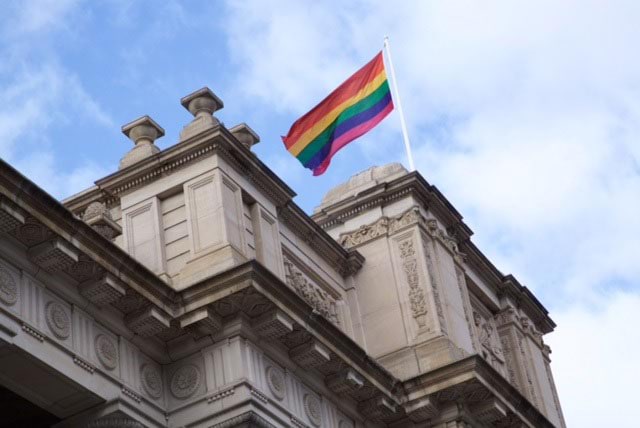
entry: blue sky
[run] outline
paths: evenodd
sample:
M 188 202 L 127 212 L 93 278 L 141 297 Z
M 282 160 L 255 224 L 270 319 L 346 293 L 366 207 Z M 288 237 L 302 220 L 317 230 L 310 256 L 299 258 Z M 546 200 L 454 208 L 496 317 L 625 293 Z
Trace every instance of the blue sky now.
M 379 127 L 338 154 L 326 175 L 315 178 L 283 149 L 279 136 L 288 132 L 289 125 L 382 48 L 383 35 L 389 35 L 418 170 L 445 193 L 475 232 L 474 240 L 505 274 L 510 272 L 536 292 L 560 327 L 547 339 L 554 351 L 554 373 L 569 426 L 625 426 L 634 409 L 631 399 L 640 375 L 634 363 L 619 356 L 640 354 L 640 333 L 632 327 L 640 323 L 640 66 L 636 48 L 640 35 L 640 3 L 633 1 L 522 1 L 311 2 L 285 1 L 148 2 L 59 0 L 55 1 L 8 1 L 0 12 L 0 156 L 57 197 L 69 196 L 116 169 L 119 160 L 133 145 L 120 132 L 121 125 L 147 113 L 166 129 L 166 136 L 156 142 L 162 149 L 174 144 L 191 115 L 178 104 L 181 97 L 206 84 L 224 100 L 225 108 L 216 115 L 229 127 L 246 121 L 263 139 L 254 151 L 299 194 L 296 201 L 309 213 L 328 189 L 369 166 L 405 161 L 397 113 L 393 113 Z

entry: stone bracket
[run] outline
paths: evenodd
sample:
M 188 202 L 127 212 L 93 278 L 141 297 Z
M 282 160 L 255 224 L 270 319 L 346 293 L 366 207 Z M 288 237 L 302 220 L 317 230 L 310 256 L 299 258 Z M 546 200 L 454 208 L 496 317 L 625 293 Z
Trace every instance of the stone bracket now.
M 507 408 L 496 399 L 492 399 L 490 400 L 484 401 L 470 408 L 470 411 L 476 419 L 487 424 L 492 424 L 507 417 L 508 413 Z
M 257 333 L 259 335 L 265 339 L 270 340 L 276 340 L 293 331 L 294 322 L 290 317 L 280 310 L 273 310 L 259 317 L 254 323 L 254 329 Z
M 222 328 L 222 318 L 209 307 L 203 307 L 189 313 L 182 317 L 180 321 L 179 320 L 180 327 L 189 330 L 191 334 L 197 337 L 214 333 Z
M 126 295 L 126 290 L 123 284 L 113 276 L 109 274 L 105 274 L 104 276 L 96 280 L 90 280 L 79 284 L 79 291 L 81 295 L 94 304 L 98 306 L 105 306 L 115 302 Z
M 377 396 L 359 404 L 358 408 L 361 413 L 368 415 L 371 419 L 378 420 L 391 417 L 397 415 L 397 406 L 388 398 L 384 396 Z
M 67 269 L 79 261 L 79 253 L 72 247 L 60 238 L 56 238 L 43 242 L 29 249 L 28 256 L 33 262 L 48 272 L 53 273 Z
M 148 337 L 153 336 L 170 327 L 170 318 L 153 307 L 148 307 L 142 311 L 128 315 L 125 320 L 128 327 L 137 334 L 143 337 Z
M 293 361 L 302 367 L 308 369 L 321 365 L 330 361 L 330 351 L 320 343 L 314 340 L 311 340 L 290 350 L 289 354 Z
M 19 208 L 15 207 L 4 197 L 0 197 L 0 232 L 9 232 L 15 230 L 19 226 L 25 223 L 26 219 L 26 215 Z
M 364 379 L 354 370 L 349 368 L 329 376 L 326 378 L 325 383 L 333 392 L 340 394 L 351 394 L 361 389 L 364 385 Z
M 406 404 L 404 407 L 408 417 L 414 422 L 422 422 L 435 417 L 439 414 L 439 410 L 433 399 L 425 397 Z

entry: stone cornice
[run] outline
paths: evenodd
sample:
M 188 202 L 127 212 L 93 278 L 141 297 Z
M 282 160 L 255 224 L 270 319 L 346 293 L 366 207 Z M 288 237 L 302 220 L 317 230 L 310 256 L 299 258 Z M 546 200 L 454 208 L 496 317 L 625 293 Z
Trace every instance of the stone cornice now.
M 212 425 L 210 428 L 231 428 L 240 426 L 244 426 L 260 428 L 277 428 L 257 413 L 253 411 L 250 411 L 231 418 L 223 422 Z
M 325 229 L 335 224 L 339 224 L 360 213 L 376 206 L 383 206 L 397 199 L 410 195 L 423 202 L 448 228 L 454 229 L 461 240 L 470 237 L 473 233 L 462 220 L 462 216 L 435 186 L 430 184 L 417 172 L 411 172 L 389 182 L 383 182 L 360 193 L 321 210 L 310 217 Z
M 547 333 L 553 330 L 555 323 L 549 318 L 547 309 L 533 295 L 527 288 L 519 284 L 513 275 L 504 275 L 493 264 L 477 247 L 470 239 L 473 233 L 471 229 L 464 223 L 461 215 L 436 187 L 430 184 L 417 172 L 412 172 L 389 182 L 384 182 L 317 212 L 311 216 L 322 228 L 326 229 L 336 224 L 340 224 L 362 212 L 377 206 L 384 206 L 400 198 L 410 195 L 414 197 L 440 221 L 446 229 L 446 237 L 453 239 L 457 244 L 457 248 L 467 264 L 475 269 L 482 278 L 500 294 L 507 294 L 513 297 L 528 314 L 542 332 Z
M 123 194 L 161 176 L 200 160 L 204 157 L 216 154 L 220 156 L 270 198 L 277 208 L 280 218 L 300 237 L 311 245 L 325 260 L 331 264 L 344 276 L 354 274 L 362 265 L 364 259 L 360 254 L 346 251 L 309 217 L 292 199 L 296 194 L 247 148 L 240 143 L 224 126 L 220 125 L 207 130 L 187 140 L 181 142 L 122 170 L 96 181 L 96 186 L 64 201 L 65 206 L 73 212 L 79 214 L 92 202 L 99 201 L 110 205 Z
M 185 312 L 190 312 L 236 293 L 249 291 L 257 293 L 263 296 L 278 308 L 286 308 L 287 315 L 309 332 L 328 349 L 333 353 L 339 356 L 348 365 L 359 369 L 371 383 L 389 396 L 394 396 L 398 380 L 371 357 L 356 343 L 331 322 L 313 311 L 307 302 L 270 271 L 255 260 L 251 260 L 233 268 L 215 277 L 195 285 L 185 290 L 180 294 L 182 306 Z
M 403 382 L 402 387 L 409 402 L 417 401 L 428 397 L 437 403 L 439 394 L 454 400 L 461 404 L 472 405 L 481 398 L 485 400 L 495 398 L 509 406 L 509 418 L 516 418 L 530 426 L 552 428 L 554 425 L 539 411 L 511 384 L 482 358 L 476 354 L 418 376 Z
M 115 244 L 106 239 L 91 227 L 74 215 L 64 207 L 54 198 L 27 179 L 5 162 L 0 159 L 0 190 L 8 199 L 50 230 L 81 251 L 112 275 L 129 286 L 137 293 L 147 299 L 164 312 L 171 313 L 175 310 L 175 293 L 156 275 L 144 266 L 135 260 Z
M 283 207 L 279 208 L 278 215 L 281 220 L 298 236 L 334 266 L 342 276 L 348 276 L 357 272 L 362 266 L 364 262 L 364 257 L 355 250 L 347 251 L 331 237 L 316 223 L 296 204 L 291 201 Z

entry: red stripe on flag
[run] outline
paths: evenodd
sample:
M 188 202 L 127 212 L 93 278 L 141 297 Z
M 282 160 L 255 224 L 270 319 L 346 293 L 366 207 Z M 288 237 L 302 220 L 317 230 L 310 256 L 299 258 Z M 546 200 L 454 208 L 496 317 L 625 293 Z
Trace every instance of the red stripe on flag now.
M 376 77 L 384 68 L 382 52 L 379 52 L 373 59 L 344 82 L 322 101 L 310 111 L 300 118 L 292 125 L 288 134 L 283 139 L 287 149 L 298 140 L 300 136 L 335 108 L 350 98 L 357 94 L 359 90 Z

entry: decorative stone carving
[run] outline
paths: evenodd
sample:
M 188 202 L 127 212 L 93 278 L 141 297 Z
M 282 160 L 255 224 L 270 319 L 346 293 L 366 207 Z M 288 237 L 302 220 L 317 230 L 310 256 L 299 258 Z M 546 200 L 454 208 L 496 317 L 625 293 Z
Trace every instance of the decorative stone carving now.
M 534 323 L 525 317 L 521 317 L 520 322 L 522 330 L 530 335 L 535 342 L 541 347 L 543 343 L 542 342 L 542 334 L 536 327 Z
M 236 388 L 233 387 L 219 391 L 208 397 L 207 398 L 207 403 L 210 404 L 216 401 L 223 399 L 232 395 L 235 393 L 235 389 Z
M 345 420 L 340 420 L 338 427 L 339 428 L 353 428 L 353 424 L 352 423 Z
M 169 318 L 164 314 L 160 312 L 154 307 L 149 307 L 139 312 L 128 315 L 125 319 L 127 326 L 137 334 L 144 337 L 149 337 L 159 333 L 164 330 L 169 328 L 170 326 Z
M 111 240 L 122 233 L 121 227 L 114 221 L 110 212 L 104 203 L 98 201 L 94 201 L 88 206 L 82 216 L 83 220 L 101 235 L 107 239 Z
M 203 307 L 185 315 L 180 321 L 180 327 L 185 329 L 190 332 L 193 336 L 197 338 L 205 335 L 212 334 L 218 331 L 222 328 L 222 319 L 214 310 L 209 307 Z
M 63 306 L 59 303 L 51 301 L 46 306 L 45 315 L 46 313 L 46 322 L 50 330 L 57 338 L 62 340 L 67 339 L 70 335 L 71 327 L 70 322 L 70 318 Z
M 92 374 L 95 372 L 95 367 L 91 364 L 77 355 L 74 355 L 73 358 L 74 363 L 76 364 L 85 370 Z
M 123 126 L 121 131 L 136 144 L 120 161 L 119 169 L 125 168 L 153 155 L 157 154 L 161 150 L 153 143 L 156 139 L 164 136 L 164 129 L 153 120 L 149 116 L 145 115 Z
M 272 393 L 278 400 L 282 400 L 286 393 L 286 386 L 284 374 L 283 370 L 275 366 L 269 366 L 266 371 L 266 376 L 267 382 L 269 389 Z
M 16 235 L 20 241 L 24 243 L 26 246 L 30 247 L 49 239 L 53 236 L 53 233 L 39 222 L 31 217 L 27 217 L 24 224 L 20 225 L 16 230 Z
M 173 375 L 170 382 L 170 391 L 175 398 L 181 399 L 185 399 L 193 395 L 199 387 L 201 382 L 201 377 L 199 369 L 194 364 L 189 364 L 179 368 Z
M 207 87 L 204 87 L 182 98 L 181 101 L 182 106 L 195 116 L 192 122 L 184 127 L 180 134 L 180 141 L 184 141 L 206 130 L 218 125 L 219 121 L 213 114 L 224 107 L 223 101 L 218 97 Z
M 10 202 L 4 197 L 0 196 L 0 232 L 11 232 L 16 230 L 16 228 L 25 223 L 26 218 L 26 214 L 20 209 Z
M 9 306 L 13 306 L 17 302 L 18 296 L 18 286 L 15 281 L 12 275 L 4 267 L 0 266 L 0 301 L 5 304 Z
M 353 394 L 361 389 L 364 385 L 364 379 L 354 370 L 350 368 L 338 372 L 327 377 L 325 380 L 326 385 L 333 391 L 339 394 Z
M 339 325 L 336 309 L 336 301 L 326 292 L 313 283 L 296 267 L 292 261 L 285 257 L 284 260 L 286 283 L 296 290 L 297 294 L 301 297 L 316 311 L 334 324 Z
M 387 234 L 388 228 L 388 218 L 382 217 L 372 224 L 360 226 L 356 231 L 340 235 L 338 242 L 346 248 L 351 248 L 373 239 Z
M 259 335 L 268 340 L 276 340 L 293 331 L 293 320 L 283 312 L 278 310 L 273 310 L 263 315 L 254 322 L 254 329 L 257 333 Z
M 113 370 L 116 368 L 118 361 L 118 352 L 117 347 L 111 338 L 103 334 L 99 334 L 95 340 L 95 349 L 97 357 L 103 366 L 109 370 Z
M 304 404 L 305 412 L 311 423 L 316 426 L 321 426 L 322 422 L 322 415 L 321 404 L 319 400 L 315 395 L 311 394 L 305 394 L 303 400 Z
M 136 402 L 139 403 L 142 401 L 141 397 L 135 392 L 129 388 L 123 385 L 122 384 L 121 392 Z
M 458 263 L 462 263 L 465 259 L 466 255 L 459 250 L 458 242 L 455 237 L 448 232 L 446 232 L 438 226 L 437 220 L 433 219 L 428 219 L 426 222 L 427 230 L 431 236 L 444 244 L 452 253 L 454 258 Z
M 465 273 L 457 266 L 455 267 L 458 289 L 462 298 L 463 308 L 464 315 L 469 334 L 473 336 L 473 329 L 471 321 L 470 308 L 470 304 L 468 292 L 468 289 L 465 278 Z M 472 345 L 475 351 L 478 352 L 477 345 L 476 341 L 472 341 Z
M 97 263 L 87 256 L 80 253 L 78 262 L 74 263 L 68 268 L 67 273 L 75 279 L 80 282 L 86 281 L 90 279 L 95 277 L 105 271 Z
M 91 302 L 99 306 L 105 306 L 115 302 L 125 296 L 126 292 L 123 284 L 116 278 L 109 274 L 107 274 L 96 280 L 91 280 L 81 283 L 78 287 L 81 295 Z
M 418 261 L 412 238 L 399 243 L 400 257 L 402 261 L 402 265 L 405 276 L 410 289 L 409 294 L 410 305 L 413 317 L 416 321 L 419 327 L 422 328 L 426 326 L 427 305 L 423 289 L 420 284 L 417 266 Z
M 424 217 L 422 216 L 418 207 L 413 207 L 395 218 L 382 217 L 370 224 L 360 226 L 357 230 L 341 234 L 337 241 L 346 248 L 355 247 L 383 235 L 392 234 L 406 227 L 416 224 L 424 222 Z
M 435 403 L 431 398 L 427 397 L 422 398 L 406 404 L 405 408 L 407 415 L 412 421 L 416 423 L 423 422 L 427 420 L 435 417 L 439 412 L 439 410 Z
M 157 369 L 153 366 L 149 364 L 144 364 L 141 369 L 141 381 L 143 388 L 148 395 L 156 399 L 160 398 L 162 394 L 162 381 L 161 376 Z
M 476 419 L 486 424 L 494 426 L 501 420 L 507 417 L 508 411 L 501 402 L 495 399 L 492 399 L 481 402 L 471 407 L 470 410 Z
M 474 324 L 476 328 L 479 342 L 483 348 L 483 356 L 494 366 L 497 362 L 504 363 L 504 357 L 501 345 L 494 325 L 491 319 L 484 318 L 479 312 L 475 311 L 473 313 Z
M 64 240 L 57 238 L 43 242 L 31 248 L 28 253 L 31 260 L 42 268 L 51 273 L 66 270 L 79 261 L 79 253 Z
M 229 129 L 229 133 L 230 131 L 242 145 L 249 149 L 254 145 L 260 142 L 260 138 L 257 133 L 246 124 L 245 123 L 241 123 Z
M 126 416 L 108 416 L 91 422 L 87 426 L 87 428 L 145 428 L 145 425 L 137 421 Z
M 313 340 L 302 344 L 290 350 L 289 354 L 292 360 L 293 360 L 299 365 L 307 369 L 315 367 L 330 361 L 331 357 L 329 350 L 319 343 Z
M 414 206 L 408 210 L 403 213 L 399 216 L 392 219 L 389 224 L 389 234 L 393 234 L 401 229 L 409 226 L 415 224 L 424 222 L 424 218 L 420 212 L 418 207 Z
M 436 313 L 438 317 L 440 328 L 443 333 L 447 333 L 447 329 L 443 307 L 440 296 L 439 289 L 440 285 L 436 279 L 435 270 L 435 266 L 429 246 L 426 239 L 423 239 L 423 248 L 426 260 L 427 270 L 429 277 L 433 299 L 436 309 Z
M 22 326 L 23 331 L 24 331 L 38 340 L 38 341 L 43 342 L 44 340 L 44 334 L 28 325 L 23 323 Z
M 368 415 L 371 419 L 378 420 L 394 416 L 397 411 L 396 405 L 388 398 L 384 396 L 377 396 L 359 403 L 358 408 L 361 413 Z

